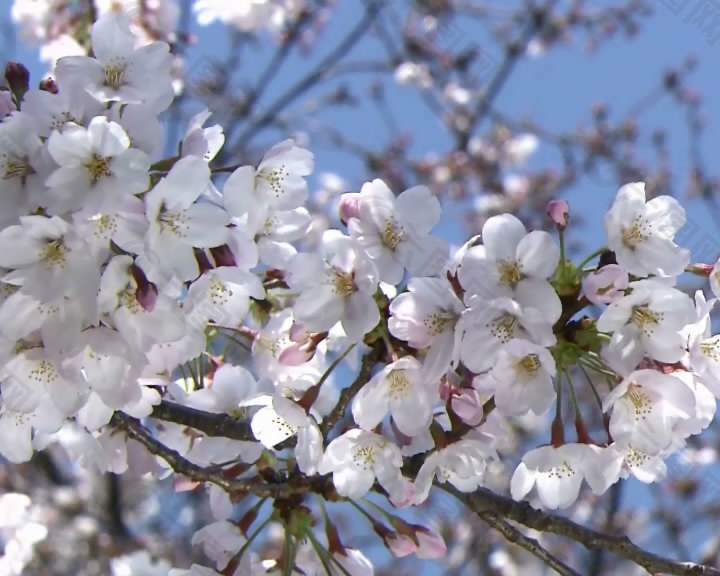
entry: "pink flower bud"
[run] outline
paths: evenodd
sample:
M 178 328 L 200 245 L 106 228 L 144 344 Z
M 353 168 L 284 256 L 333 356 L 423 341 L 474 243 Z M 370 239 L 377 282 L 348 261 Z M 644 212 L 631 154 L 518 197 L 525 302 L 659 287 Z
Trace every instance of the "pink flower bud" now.
M 416 535 L 418 542 L 418 548 L 416 554 L 418 558 L 427 559 L 435 559 L 444 557 L 447 553 L 447 546 L 444 540 L 440 534 L 422 526 L 415 525 L 416 531 Z
M 415 544 L 409 537 L 397 534 L 393 534 L 385 537 L 385 543 L 395 557 L 402 558 L 407 556 L 413 553 L 417 550 L 417 546 Z
M 452 398 L 451 405 L 454 413 L 466 423 L 472 426 L 476 426 L 482 421 L 483 415 L 483 404 L 485 399 L 481 393 L 474 389 L 470 388 L 468 389 L 461 389 L 459 393 Z
M 299 366 L 309 361 L 313 355 L 313 351 L 308 350 L 308 347 L 304 344 L 299 344 L 295 343 L 283 349 L 278 357 L 279 363 L 285 366 Z
M 54 79 L 50 77 L 44 79 L 40 82 L 38 87 L 40 91 L 45 91 L 49 92 L 53 94 L 58 94 L 58 88 L 56 83 Z
M 628 271 L 616 264 L 611 264 L 603 267 L 587 276 L 584 282 L 584 293 L 588 300 L 594 304 L 598 305 L 605 304 L 610 304 L 624 296 L 624 290 L 628 288 L 629 280 Z
M 346 193 L 341 195 L 339 209 L 341 221 L 346 224 L 352 218 L 358 218 L 360 211 L 360 200 L 361 196 L 360 193 Z
M 548 204 L 547 211 L 548 216 L 553 223 L 554 223 L 559 230 L 563 230 L 567 227 L 569 219 L 569 206 L 566 200 L 553 200 Z
M 14 61 L 9 61 L 6 66 L 4 75 L 9 87 L 11 91 L 16 97 L 20 101 L 29 88 L 29 82 L 30 74 L 27 68 L 21 63 Z

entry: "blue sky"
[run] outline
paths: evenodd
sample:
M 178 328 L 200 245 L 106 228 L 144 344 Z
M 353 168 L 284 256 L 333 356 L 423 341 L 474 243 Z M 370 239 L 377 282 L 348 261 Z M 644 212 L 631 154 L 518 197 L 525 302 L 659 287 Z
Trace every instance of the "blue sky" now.
M 720 150 L 720 82 L 718 72 L 720 39 L 712 45 L 688 17 L 704 0 L 657 0 L 654 16 L 642 21 L 639 37 L 628 40 L 620 35 L 590 55 L 584 49 L 584 37 L 577 37 L 566 46 L 557 46 L 540 58 L 523 60 L 496 100 L 497 107 L 512 118 L 530 117 L 556 132 L 591 125 L 590 105 L 595 102 L 607 102 L 611 118 L 620 118 L 637 102 L 659 84 L 667 67 L 679 67 L 688 55 L 695 54 L 700 62 L 689 83 L 703 95 L 707 127 L 701 144 L 708 170 L 713 173 L 716 151 Z M 634 116 L 647 137 L 656 126 L 666 129 L 673 162 L 675 196 L 680 197 L 697 232 L 688 244 L 697 258 L 702 250 L 697 240 L 704 236 L 720 251 L 720 233 L 703 202 L 682 200 L 690 166 L 687 129 L 681 108 L 667 95 L 651 106 L 643 108 Z M 395 86 L 387 75 L 384 82 L 397 126 L 413 134 L 412 154 L 418 156 L 447 149 L 444 131 L 411 89 Z M 268 105 L 338 43 L 361 16 L 361 3 L 354 0 L 340 0 L 321 36 L 317 49 L 311 55 L 292 53 L 261 104 Z M 602 213 L 611 205 L 617 186 L 602 177 L 582 181 L 567 195 L 572 211 L 586 216 L 584 229 L 576 231 L 590 251 L 604 244 Z M 388 128 L 368 105 L 324 112 L 318 116 L 359 143 L 376 148 L 388 139 Z M 368 175 L 365 167 L 343 152 L 326 145 L 313 145 L 309 144 L 316 156 L 316 174 L 333 171 L 345 179 L 350 189 L 358 189 Z M 208 55 L 222 55 L 228 48 L 227 38 L 221 25 L 199 28 L 194 22 L 191 31 L 198 35 L 199 43 L 187 52 L 190 68 Z M 254 82 L 272 54 L 270 37 L 264 33 L 258 46 L 245 53 L 236 73 L 236 83 Z M 491 56 L 502 52 L 476 27 L 465 21 L 459 23 L 458 47 L 477 42 Z M 18 38 L 11 56 L 29 66 L 35 86 L 46 70 L 37 60 L 37 48 L 23 45 Z M 457 219 L 458 207 L 448 206 L 439 231 L 456 244 L 465 240 L 465 231 Z M 371 75 L 345 76 L 308 93 L 300 102 L 326 92 L 339 81 L 345 82 L 360 95 L 367 93 Z M 373 38 L 360 44 L 345 60 L 350 61 L 371 61 L 382 56 L 380 44 Z M 643 506 L 648 500 L 648 490 L 630 480 L 622 506 Z M 560 164 L 557 151 L 543 145 L 529 164 L 529 169 Z M 497 0 L 490 3 L 498 10 L 508 10 L 522 2 Z M 390 7 L 400 19 L 405 15 L 404 2 L 394 0 Z M 649 140 L 638 145 L 648 159 L 653 158 Z M 269 145 L 287 136 L 278 134 L 261 139 Z M 664 543 L 658 540 L 649 543 L 650 547 L 661 552 Z M 597 1 L 586 4 L 605 7 L 608 3 Z

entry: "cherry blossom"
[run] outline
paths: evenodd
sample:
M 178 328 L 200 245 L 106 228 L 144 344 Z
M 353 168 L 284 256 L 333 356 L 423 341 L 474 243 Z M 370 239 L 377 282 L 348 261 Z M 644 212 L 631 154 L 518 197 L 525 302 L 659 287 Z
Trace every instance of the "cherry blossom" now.
M 678 247 L 673 240 L 676 233 L 686 223 L 686 214 L 675 198 L 668 196 L 658 196 L 646 202 L 645 183 L 636 182 L 625 185 L 619 189 L 613 205 L 605 217 L 605 228 L 608 240 L 608 247 L 615 252 L 618 264 L 624 267 L 629 273 L 644 277 L 652 274 L 664 276 L 676 276 L 683 272 L 689 261 L 689 251 Z

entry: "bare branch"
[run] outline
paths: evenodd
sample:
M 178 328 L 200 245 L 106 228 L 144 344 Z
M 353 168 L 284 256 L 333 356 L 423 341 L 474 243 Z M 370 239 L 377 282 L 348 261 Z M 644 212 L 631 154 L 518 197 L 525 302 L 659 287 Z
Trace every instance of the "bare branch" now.
M 454 496 L 482 518 L 489 513 L 498 517 L 506 518 L 538 531 L 557 534 L 580 543 L 589 549 L 603 549 L 629 560 L 642 567 L 652 574 L 659 573 L 680 576 L 720 576 L 720 569 L 688 562 L 677 562 L 651 553 L 633 544 L 627 536 L 612 536 L 599 532 L 576 523 L 571 520 L 532 508 L 527 502 L 519 502 L 496 494 L 482 487 L 473 493 L 463 493 L 448 485 L 442 485 L 441 488 Z
M 507 541 L 515 544 L 531 553 L 562 576 L 580 576 L 580 574 L 555 557 L 536 540 L 524 535 L 524 534 L 507 522 L 497 517 L 494 513 L 486 512 L 479 515 L 485 522 L 502 534 Z

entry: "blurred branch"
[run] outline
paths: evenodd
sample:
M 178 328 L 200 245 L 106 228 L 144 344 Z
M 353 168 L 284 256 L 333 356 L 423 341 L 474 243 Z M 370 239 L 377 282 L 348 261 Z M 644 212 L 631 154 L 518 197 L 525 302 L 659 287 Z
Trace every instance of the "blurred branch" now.
M 491 512 L 485 512 L 479 515 L 484 521 L 503 535 L 506 540 L 524 549 L 542 561 L 562 576 L 580 576 L 580 574 L 562 562 L 548 551 L 536 540 L 524 535 L 517 529 Z
M 382 7 L 382 3 L 378 1 L 371 1 L 367 7 L 363 19 L 357 24 L 340 44 L 331 52 L 309 73 L 262 113 L 255 121 L 250 122 L 238 138 L 237 144 L 241 145 L 248 140 L 257 132 L 268 124 L 289 104 L 321 80 L 330 70 L 333 65 L 347 54 L 370 26 L 376 18 Z
M 633 544 L 627 536 L 614 536 L 605 534 L 578 524 L 566 518 L 550 514 L 533 508 L 526 502 L 519 502 L 496 494 L 482 487 L 473 493 L 463 493 L 448 484 L 440 487 L 454 496 L 482 518 L 488 514 L 509 519 L 538 531 L 557 534 L 580 543 L 590 550 L 603 549 L 629 560 L 642 567 L 652 574 L 659 573 L 680 576 L 720 576 L 720 569 L 688 562 L 677 562 L 651 553 Z

